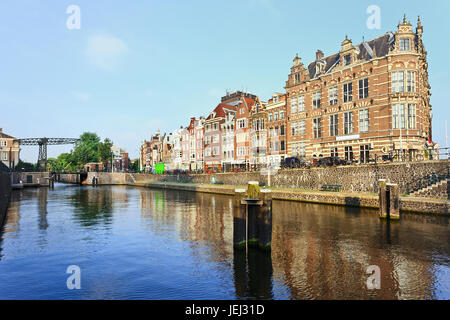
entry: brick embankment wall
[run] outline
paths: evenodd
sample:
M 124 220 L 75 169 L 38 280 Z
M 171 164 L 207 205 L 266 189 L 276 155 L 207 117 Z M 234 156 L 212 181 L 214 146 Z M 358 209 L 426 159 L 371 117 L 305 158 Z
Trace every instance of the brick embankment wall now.
M 8 173 L 0 172 L 0 227 L 2 226 L 5 219 L 11 193 L 11 178 L 9 174 Z
M 280 170 L 276 173 L 271 175 L 271 186 L 283 188 L 291 188 L 317 190 L 324 184 L 333 185 L 342 185 L 342 191 L 351 192 L 378 192 L 378 179 L 385 179 L 389 182 L 398 184 L 401 194 L 406 193 L 408 184 L 413 185 L 421 178 L 428 176 L 434 173 L 442 173 L 446 171 L 450 164 L 450 160 L 442 160 L 440 161 L 433 161 L 402 163 L 378 164 L 346 166 L 323 168 L 299 169 Z M 203 184 L 210 183 L 213 176 L 217 181 L 221 181 L 227 185 L 247 185 L 248 181 L 259 181 L 268 184 L 268 175 L 257 172 L 230 173 L 179 175 L 162 175 L 134 174 L 134 178 L 137 182 L 150 181 L 191 183 Z

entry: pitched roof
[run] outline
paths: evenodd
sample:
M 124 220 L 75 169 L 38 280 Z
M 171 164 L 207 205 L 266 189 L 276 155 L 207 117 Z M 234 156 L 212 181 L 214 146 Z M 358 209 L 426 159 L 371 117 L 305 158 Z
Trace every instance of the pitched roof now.
M 376 57 L 382 57 L 386 56 L 389 52 L 389 48 L 393 46 L 394 40 L 393 42 L 394 36 L 390 31 L 388 33 L 367 42 L 363 42 L 355 46 L 354 46 L 359 52 L 357 56 L 358 59 L 368 61 Z M 325 63 L 324 74 L 328 72 L 338 64 L 340 60 L 340 53 L 336 53 L 319 60 Z M 316 66 L 317 62 L 315 61 L 308 65 L 308 70 L 310 77 L 310 79 L 314 79 L 316 76 Z
M 206 119 L 206 120 L 210 120 L 214 118 L 223 117 L 225 117 L 225 109 L 236 111 L 237 108 L 234 106 L 229 105 L 222 103 L 221 103 L 212 111 L 215 113 L 214 117 L 212 112 L 207 118 Z
M 6 134 L 0 131 L 0 138 L 12 139 L 16 139 L 16 140 L 18 139 L 14 137 Z

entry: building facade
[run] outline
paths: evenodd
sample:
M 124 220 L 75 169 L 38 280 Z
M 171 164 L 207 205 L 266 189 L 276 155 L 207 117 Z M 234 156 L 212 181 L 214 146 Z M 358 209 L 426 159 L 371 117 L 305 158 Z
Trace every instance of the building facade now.
M 3 132 L 2 128 L 0 128 L 0 161 L 10 169 L 14 169 L 20 159 L 20 147 L 18 139 Z
M 342 42 L 340 52 L 326 57 L 319 49 L 316 54 L 316 60 L 307 66 L 303 65 L 300 58 L 296 57 L 286 84 L 288 121 L 288 154 L 307 157 L 335 156 L 364 163 L 379 155 L 396 154 L 398 159 L 415 160 L 424 154 L 426 142 L 432 138 L 431 123 L 430 86 L 428 82 L 427 55 L 422 40 L 423 28 L 419 18 L 415 32 L 405 17 L 395 33 L 389 32 L 373 40 L 355 45 L 347 38 Z
M 288 145 L 287 140 L 287 115 L 286 104 L 287 95 L 280 93 L 274 93 L 266 106 L 267 120 L 268 144 L 268 151 L 267 164 L 278 167 L 287 156 L 287 149 Z

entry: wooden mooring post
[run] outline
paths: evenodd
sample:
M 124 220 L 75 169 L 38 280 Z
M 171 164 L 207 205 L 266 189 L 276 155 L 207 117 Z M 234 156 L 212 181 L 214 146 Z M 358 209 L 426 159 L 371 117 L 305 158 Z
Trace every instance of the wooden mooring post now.
M 400 220 L 400 199 L 399 188 L 397 184 L 387 183 L 385 179 L 381 179 L 378 181 L 379 193 L 379 216 L 381 219 L 396 220 Z
M 234 247 L 238 249 L 248 249 L 248 247 L 257 247 L 264 250 L 270 250 L 272 237 L 272 198 L 271 191 L 266 189 L 260 190 L 258 182 L 253 181 L 249 182 L 247 192 L 243 189 L 236 189 L 234 199 L 234 226 L 233 237 Z

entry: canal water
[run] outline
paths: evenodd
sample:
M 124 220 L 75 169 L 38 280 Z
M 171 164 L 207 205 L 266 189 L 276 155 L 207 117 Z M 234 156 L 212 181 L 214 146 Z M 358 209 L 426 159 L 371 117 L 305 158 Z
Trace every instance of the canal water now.
M 0 299 L 450 299 L 450 235 L 449 218 L 414 215 L 403 215 L 400 223 L 388 223 L 378 220 L 377 211 L 291 202 L 273 201 L 273 241 L 271 254 L 249 249 L 249 253 L 233 250 L 233 208 L 230 198 L 225 196 L 177 191 L 167 191 L 117 186 L 85 187 L 57 184 L 54 189 L 26 189 L 14 192 L 5 224 L 0 233 Z M 79 266 L 81 289 L 68 290 L 67 281 L 73 274 L 66 273 L 68 266 Z M 368 290 L 367 279 L 372 276 L 366 270 L 375 264 L 380 270 L 380 289 Z

